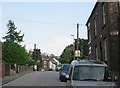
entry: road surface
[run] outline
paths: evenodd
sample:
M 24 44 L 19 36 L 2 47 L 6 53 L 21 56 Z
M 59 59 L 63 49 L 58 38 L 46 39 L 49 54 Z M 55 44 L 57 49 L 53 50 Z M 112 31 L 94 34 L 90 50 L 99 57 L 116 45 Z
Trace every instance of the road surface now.
M 23 76 L 15 80 L 4 85 L 2 86 L 66 86 L 66 83 L 64 82 L 60 82 L 58 78 L 59 78 L 59 73 L 55 71 L 46 71 L 42 72 L 40 71 L 36 71 L 31 73 L 30 73 Z

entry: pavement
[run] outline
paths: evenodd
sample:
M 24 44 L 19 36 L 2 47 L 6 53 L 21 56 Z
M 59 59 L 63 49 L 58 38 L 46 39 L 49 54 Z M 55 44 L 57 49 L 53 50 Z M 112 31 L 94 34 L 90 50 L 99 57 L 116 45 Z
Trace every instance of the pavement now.
M 0 77 L 0 86 L 1 86 L 16 79 L 22 76 L 31 72 L 33 71 L 26 71 L 24 72 L 18 73 L 13 75 L 2 77 Z

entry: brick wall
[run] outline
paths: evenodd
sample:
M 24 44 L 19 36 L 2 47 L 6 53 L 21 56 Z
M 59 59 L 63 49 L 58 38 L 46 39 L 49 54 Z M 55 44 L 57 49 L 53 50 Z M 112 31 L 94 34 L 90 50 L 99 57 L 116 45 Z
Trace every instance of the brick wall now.
M 9 65 L 8 65 L 4 63 L 2 63 L 2 76 L 4 77 L 5 76 L 9 76 L 10 74 L 10 70 Z
M 9 66 L 1 61 L 0 62 L 0 77 L 2 77 L 10 75 L 10 71 Z
M 110 68 L 114 74 L 114 75 L 119 76 L 119 79 L 120 80 L 120 58 L 119 59 L 120 55 L 120 24 L 119 26 L 120 22 L 120 5 L 118 5 L 118 2 L 107 2 L 101 3 L 103 2 L 97 2 L 89 18 L 87 23 L 88 31 L 88 37 L 90 33 L 91 37 L 91 43 L 89 43 L 89 46 L 91 46 L 91 54 L 88 56 L 91 58 L 96 59 L 96 49 L 95 49 L 97 46 L 97 54 L 99 59 L 106 62 L 106 59 L 107 61 L 107 63 Z M 103 17 L 102 11 L 103 9 L 103 5 L 105 6 L 104 8 L 105 12 L 106 24 L 103 25 L 103 21 L 102 17 Z M 96 19 L 96 24 L 97 34 L 95 37 L 95 24 L 94 19 Z M 108 53 L 105 53 L 105 39 L 106 41 L 106 52 Z M 90 28 L 88 25 L 90 22 Z M 119 86 L 120 85 L 120 81 L 119 80 Z M 118 8 L 119 6 L 119 10 Z M 107 59 L 106 58 L 107 56 Z
M 0 76 L 4 77 L 5 76 L 13 75 L 14 74 L 23 72 L 28 71 L 32 71 L 33 70 L 32 67 L 28 66 L 18 65 L 16 67 L 12 68 L 10 67 L 12 66 L 4 63 L 0 63 Z

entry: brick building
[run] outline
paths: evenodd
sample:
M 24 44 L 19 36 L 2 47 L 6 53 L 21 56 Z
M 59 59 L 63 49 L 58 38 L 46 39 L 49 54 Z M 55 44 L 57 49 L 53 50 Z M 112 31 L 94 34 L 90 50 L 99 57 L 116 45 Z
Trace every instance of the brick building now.
M 49 69 L 49 59 L 45 59 L 43 60 L 42 61 L 42 68 L 46 71 L 50 70 Z
M 96 2 L 96 3 L 92 12 L 86 24 L 87 26 L 89 43 L 89 58 L 92 59 L 98 59 L 102 61 L 105 61 L 113 72 L 117 74 L 116 75 L 120 74 L 119 72 L 120 70 L 120 39 L 120 9 L 119 5 L 120 2 Z

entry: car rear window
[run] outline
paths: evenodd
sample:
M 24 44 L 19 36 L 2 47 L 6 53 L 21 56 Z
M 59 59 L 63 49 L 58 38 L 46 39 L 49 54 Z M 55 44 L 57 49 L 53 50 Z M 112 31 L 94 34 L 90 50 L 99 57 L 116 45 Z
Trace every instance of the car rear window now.
M 71 65 L 63 65 L 62 68 L 62 70 L 69 70 L 70 66 Z

